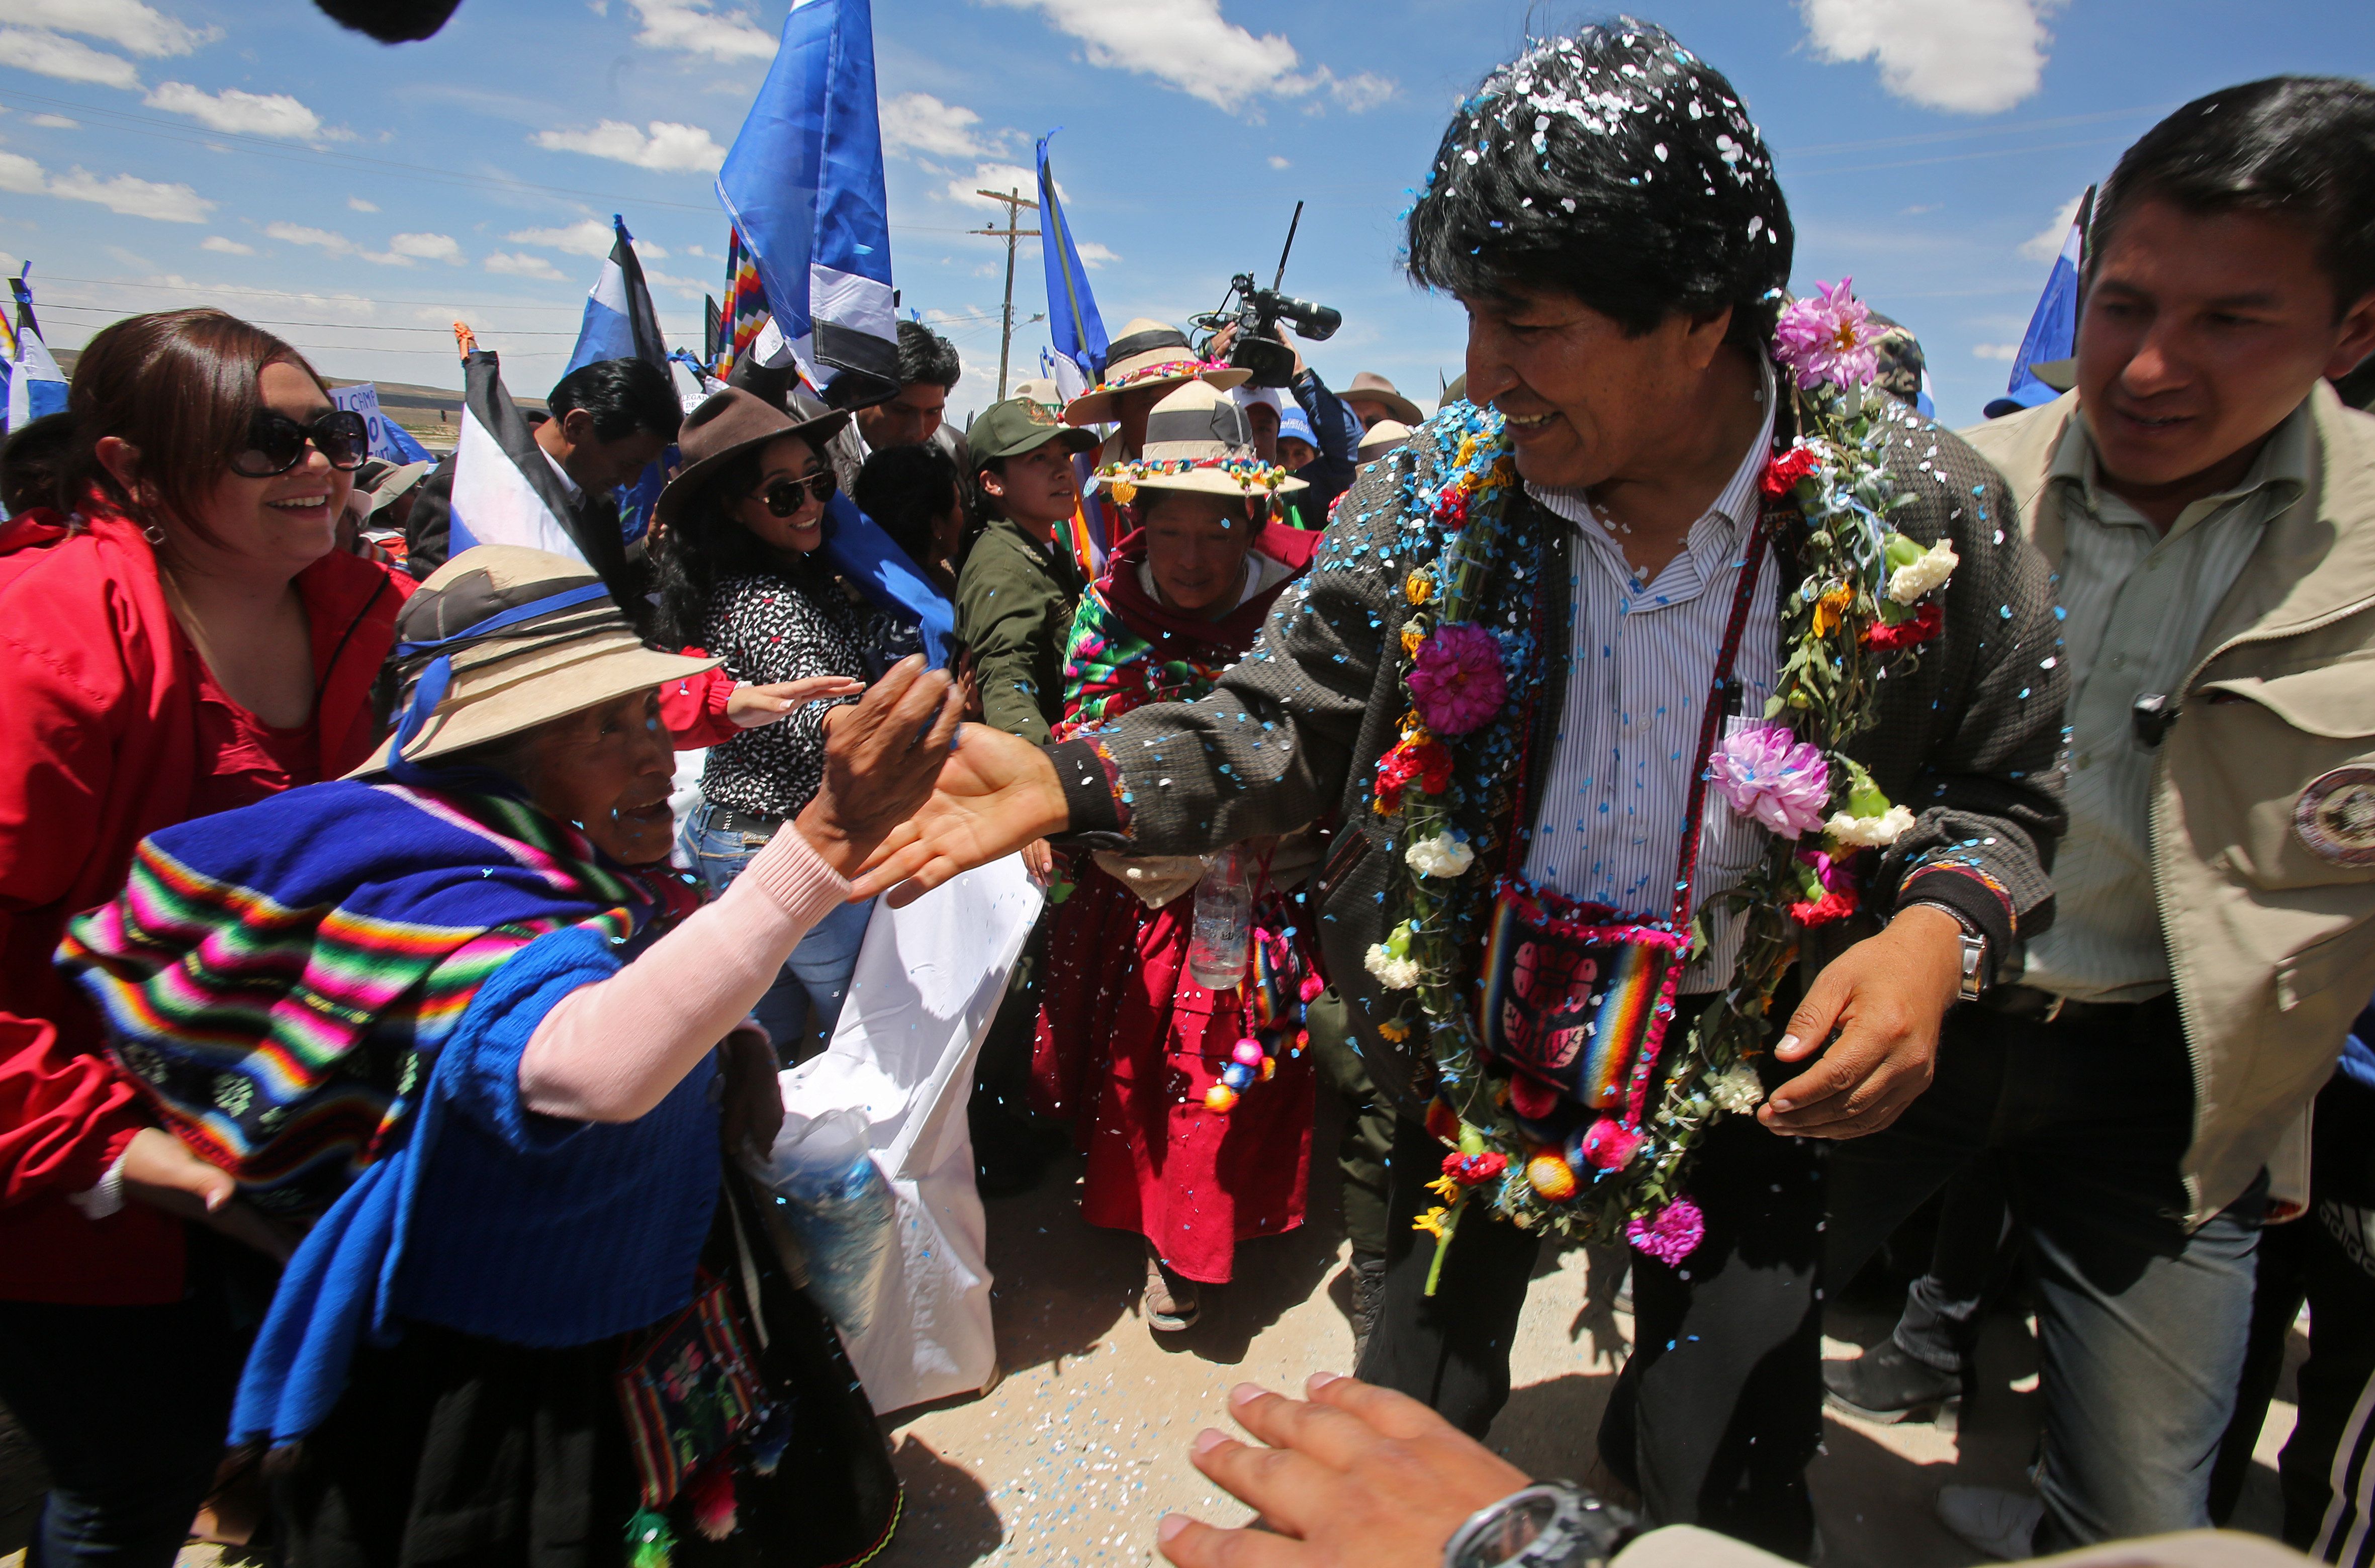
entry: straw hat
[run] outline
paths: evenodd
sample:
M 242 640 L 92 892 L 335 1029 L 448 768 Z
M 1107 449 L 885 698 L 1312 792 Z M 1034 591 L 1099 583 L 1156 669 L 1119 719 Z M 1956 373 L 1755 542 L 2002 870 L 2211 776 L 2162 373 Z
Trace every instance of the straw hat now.
M 751 392 L 730 386 L 708 396 L 683 419 L 677 442 L 683 463 L 664 489 L 655 506 L 656 515 L 663 525 L 671 523 L 684 505 L 700 493 L 717 469 L 743 452 L 786 435 L 798 436 L 824 459 L 826 444 L 845 428 L 852 416 L 840 410 L 799 420 Z
M 1234 389 L 1250 379 L 1252 371 L 1197 359 L 1185 335 L 1176 328 L 1144 317 L 1128 322 L 1121 336 L 1109 343 L 1105 381 L 1073 399 L 1064 411 L 1065 421 L 1077 427 L 1114 419 L 1114 404 L 1119 392 L 1158 386 L 1173 386 L 1198 380 L 1223 390 Z
M 400 466 L 384 465 L 363 484 L 363 474 L 359 471 L 357 488 L 368 495 L 365 517 L 373 516 L 394 504 L 419 485 L 434 469 L 434 463 L 424 461 Z
M 620 697 L 706 671 L 723 660 L 678 656 L 647 650 L 591 568 L 559 554 L 511 546 L 477 546 L 451 559 L 418 587 L 396 614 L 397 658 L 404 674 L 396 736 L 407 736 L 402 754 L 408 762 L 421 763 L 527 730 Z M 439 664 L 446 666 L 445 690 L 418 724 L 409 707 L 422 682 Z M 349 777 L 367 778 L 389 770 L 394 736 Z M 508 614 L 534 605 L 544 607 L 514 622 L 496 625 Z
M 1164 397 L 1150 412 L 1142 457 L 1099 468 L 1095 478 L 1109 487 L 1117 501 L 1128 505 L 1139 489 L 1166 489 L 1234 496 L 1293 494 L 1310 488 L 1276 465 L 1263 463 L 1253 452 L 1246 414 L 1224 392 L 1193 378 Z
M 1392 419 L 1385 419 L 1370 429 L 1360 441 L 1357 451 L 1358 461 L 1365 464 L 1381 458 L 1408 442 L 1413 432 L 1409 426 Z
M 1348 404 L 1364 400 L 1376 403 L 1384 407 L 1391 419 L 1412 427 L 1424 422 L 1424 415 L 1414 403 L 1401 395 L 1389 380 L 1374 372 L 1361 371 L 1354 376 L 1350 386 L 1338 395 Z

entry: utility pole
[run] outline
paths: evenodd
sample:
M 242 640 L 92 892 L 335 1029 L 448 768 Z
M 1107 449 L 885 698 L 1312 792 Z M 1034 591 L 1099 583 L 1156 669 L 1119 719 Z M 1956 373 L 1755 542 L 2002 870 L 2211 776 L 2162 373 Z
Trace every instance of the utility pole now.
M 1003 194 L 979 189 L 977 195 L 1005 205 L 1010 211 L 1006 229 L 987 228 L 971 233 L 1006 241 L 1007 257 L 998 397 L 1002 402 L 1007 396 L 1011 333 L 1014 323 L 1012 296 L 1017 242 L 1023 237 L 1041 237 L 1038 230 L 1022 230 L 1018 228 L 1020 211 L 1027 209 L 1036 214 L 1040 209 L 1035 200 L 1023 200 L 1017 190 Z

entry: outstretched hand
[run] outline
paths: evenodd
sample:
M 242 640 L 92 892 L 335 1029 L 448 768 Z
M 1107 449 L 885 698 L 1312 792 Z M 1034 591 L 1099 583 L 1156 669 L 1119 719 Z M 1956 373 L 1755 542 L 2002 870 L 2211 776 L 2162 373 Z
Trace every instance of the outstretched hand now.
M 888 832 L 902 824 L 931 797 L 934 782 L 950 758 L 951 742 L 960 722 L 958 693 L 946 672 L 927 669 L 922 655 L 904 658 L 871 687 L 857 704 L 835 710 L 827 737 L 825 770 L 820 790 L 796 819 L 798 830 L 836 872 L 853 878 Z
M 119 1172 L 126 1197 L 183 1219 L 201 1223 L 285 1263 L 294 1252 L 296 1237 L 239 1197 L 237 1183 L 230 1173 L 204 1161 L 170 1132 L 149 1126 L 135 1134 L 124 1149 Z
M 809 702 L 821 699 L 855 695 L 864 690 L 864 682 L 844 676 L 821 676 L 784 682 L 736 687 L 728 697 L 726 713 L 728 719 L 741 729 L 751 729 L 777 722 Z
M 1777 1089 L 1757 1113 L 1759 1121 L 1778 1134 L 1840 1139 L 1861 1137 L 1888 1126 L 1927 1089 L 1932 1079 L 1942 1020 L 1959 994 L 1960 925 L 1952 915 L 1933 906 L 1918 904 L 1901 910 L 1884 931 L 1855 945 L 1823 969 L 1792 1015 L 1774 1056 L 1790 1065 L 1819 1056 L 1808 1070 Z
M 963 872 L 1000 858 L 1068 826 L 1069 811 L 1053 763 L 1040 748 L 1003 731 L 970 723 L 963 726 L 930 797 L 910 819 L 889 830 L 856 882 L 852 896 L 864 899 L 891 889 L 891 903 L 901 908 Z
M 1220 1528 L 1172 1514 L 1158 1526 L 1159 1549 L 1179 1568 L 1438 1568 L 1447 1541 L 1470 1515 L 1530 1484 L 1528 1476 L 1415 1400 L 1397 1392 L 1324 1373 L 1308 1380 L 1306 1403 L 1242 1384 L 1229 1395 L 1234 1419 L 1266 1446 L 1240 1443 L 1209 1428 L 1195 1439 L 1190 1462 L 1214 1482 L 1258 1511 L 1268 1530 Z

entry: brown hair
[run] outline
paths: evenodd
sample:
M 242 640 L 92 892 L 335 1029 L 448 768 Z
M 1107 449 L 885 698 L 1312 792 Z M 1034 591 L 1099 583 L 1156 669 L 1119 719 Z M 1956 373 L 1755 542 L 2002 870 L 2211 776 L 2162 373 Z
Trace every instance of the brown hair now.
M 246 441 L 259 401 L 258 378 L 266 366 L 282 361 L 296 366 L 327 392 L 317 371 L 288 343 L 219 309 L 196 308 L 130 317 L 106 326 L 82 349 L 70 386 L 67 413 L 75 423 L 58 480 L 60 509 L 72 510 L 94 488 L 136 521 L 150 525 L 169 519 L 212 541 L 199 517 L 207 496 Z M 140 487 L 153 504 L 130 492 L 97 460 L 97 442 L 112 435 L 137 449 Z

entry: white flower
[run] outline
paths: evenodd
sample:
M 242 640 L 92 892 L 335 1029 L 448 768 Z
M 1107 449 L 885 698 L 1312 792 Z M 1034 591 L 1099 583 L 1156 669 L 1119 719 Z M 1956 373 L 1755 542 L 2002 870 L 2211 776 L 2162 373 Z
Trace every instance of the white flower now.
M 1373 944 L 1367 950 L 1365 960 L 1365 968 L 1387 990 L 1404 990 L 1416 988 L 1420 976 L 1420 969 L 1416 959 L 1394 955 L 1385 944 Z
M 1473 863 L 1475 854 L 1468 843 L 1447 830 L 1431 836 L 1414 839 L 1405 851 L 1406 863 L 1422 877 L 1456 878 L 1464 874 Z
M 1835 812 L 1825 825 L 1825 831 L 1842 846 L 1865 847 L 1886 847 L 1915 824 L 1914 815 L 1905 806 L 1893 804 L 1879 817 L 1858 817 L 1845 811 Z
M 1887 585 L 1887 597 L 1900 605 L 1911 605 L 1926 594 L 1946 583 L 1958 564 L 1958 557 L 1947 540 L 1940 539 L 1917 560 L 1893 571 Z
M 1746 1114 L 1755 1110 L 1765 1098 L 1764 1089 L 1756 1072 L 1746 1062 L 1736 1062 L 1709 1086 L 1710 1098 L 1718 1109 L 1727 1114 Z

